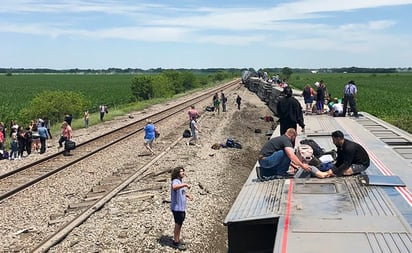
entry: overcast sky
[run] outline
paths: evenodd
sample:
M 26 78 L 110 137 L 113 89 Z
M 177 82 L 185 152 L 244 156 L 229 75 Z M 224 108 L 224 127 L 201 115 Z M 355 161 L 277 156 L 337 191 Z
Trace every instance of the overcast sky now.
M 72 0 L 1 0 L 0 5 L 0 68 L 104 69 L 109 68 L 250 68 L 281 67 L 302 68 L 341 67 L 412 67 L 412 0 L 306 0 L 302 1 L 284 0 L 275 1 L 261 0 L 205 0 L 162 0 L 156 1 L 96 0 L 92 1 Z

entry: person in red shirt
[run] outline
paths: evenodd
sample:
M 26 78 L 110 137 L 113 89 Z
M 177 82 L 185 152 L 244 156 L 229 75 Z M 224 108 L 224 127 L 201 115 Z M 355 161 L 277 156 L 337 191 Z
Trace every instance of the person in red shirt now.
M 191 122 L 194 118 L 195 120 L 200 117 L 200 115 L 197 110 L 196 110 L 194 105 L 191 105 L 191 106 L 188 112 L 189 118 L 189 129 L 191 125 Z

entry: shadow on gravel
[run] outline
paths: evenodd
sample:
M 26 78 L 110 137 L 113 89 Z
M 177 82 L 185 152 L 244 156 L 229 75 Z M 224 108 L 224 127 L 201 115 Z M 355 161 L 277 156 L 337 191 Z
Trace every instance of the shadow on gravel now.
M 170 236 L 162 235 L 158 240 L 159 244 L 162 244 L 160 245 L 165 246 L 174 247 L 173 244 L 173 240 L 172 236 Z

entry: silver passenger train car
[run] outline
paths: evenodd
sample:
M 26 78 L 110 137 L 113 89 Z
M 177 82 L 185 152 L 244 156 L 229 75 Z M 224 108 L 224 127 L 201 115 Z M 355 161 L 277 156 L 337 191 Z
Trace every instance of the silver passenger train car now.
M 255 252 L 303 253 L 327 252 L 342 253 L 352 252 L 373 253 L 398 252 L 396 253 L 412 252 L 412 194 L 409 190 L 412 186 L 412 135 L 365 112 L 361 112 L 362 116 L 358 118 L 350 117 L 334 117 L 326 115 L 305 115 L 305 133 L 300 133 L 295 143 L 305 138 L 313 139 L 326 150 L 336 149 L 330 136 L 333 131 L 341 130 L 347 138 L 361 144 L 369 154 L 371 164 L 367 171 L 359 175 L 321 179 L 315 178 L 296 178 L 259 181 L 256 174 L 257 161 L 249 176 L 227 215 L 224 222 L 228 232 L 228 252 L 244 253 Z M 267 84 L 255 77 L 251 76 L 243 81 L 246 87 L 257 94 L 266 103 L 276 116 L 276 104 L 282 97 L 280 87 L 267 88 Z M 279 135 L 279 128 L 274 130 L 273 136 Z M 303 104 L 302 96 L 296 98 Z

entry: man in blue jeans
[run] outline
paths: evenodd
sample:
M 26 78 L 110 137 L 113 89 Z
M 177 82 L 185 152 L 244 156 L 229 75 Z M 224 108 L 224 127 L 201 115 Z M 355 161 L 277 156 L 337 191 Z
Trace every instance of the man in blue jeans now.
M 297 134 L 295 129 L 289 127 L 284 135 L 278 136 L 271 139 L 263 146 L 259 154 L 259 159 L 258 176 L 261 179 L 270 180 L 270 179 L 290 177 L 289 176 L 288 172 L 291 161 L 298 167 L 299 167 L 306 171 L 310 172 L 311 170 L 308 164 L 302 163 L 299 159 L 294 152 L 294 144 Z

